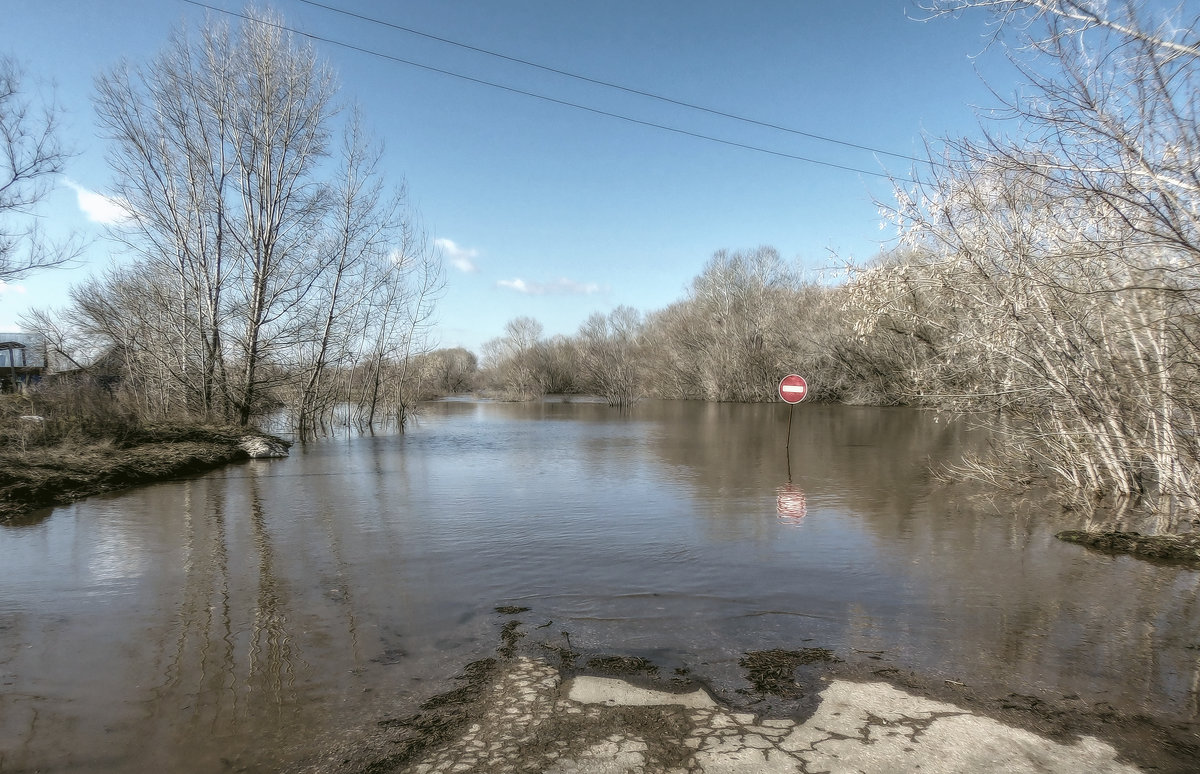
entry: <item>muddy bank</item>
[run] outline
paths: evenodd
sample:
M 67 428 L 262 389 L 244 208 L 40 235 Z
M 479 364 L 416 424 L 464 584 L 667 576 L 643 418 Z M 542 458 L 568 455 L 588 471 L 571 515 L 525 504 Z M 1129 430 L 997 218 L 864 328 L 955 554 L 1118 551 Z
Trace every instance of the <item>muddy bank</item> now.
M 350 745 L 302 768 L 311 774 L 425 774 L 436 771 L 500 772 L 628 772 L 648 774 L 870 770 L 1075 771 L 1131 772 L 1146 769 L 1165 772 L 1194 772 L 1200 767 L 1200 726 L 1175 723 L 1043 691 L 995 694 L 963 682 L 932 678 L 886 665 L 870 655 L 808 647 L 747 652 L 740 661 L 747 687 L 723 695 L 686 667 L 671 669 L 640 656 L 590 655 L 572 646 L 569 634 L 512 617 L 500 624 L 498 655 L 468 665 L 455 679 L 456 687 L 423 703 L 415 715 L 381 718 Z
M 1091 549 L 1108 554 L 1128 554 L 1148 561 L 1170 564 L 1200 566 L 1200 534 L 1172 535 L 1143 535 L 1137 532 L 1069 530 L 1057 533 L 1056 537 L 1061 540 L 1082 545 Z
M 39 508 L 65 504 L 89 496 L 202 472 L 233 462 L 263 456 L 286 456 L 290 443 L 282 439 L 241 428 L 205 426 L 147 427 L 119 441 L 96 441 L 0 452 L 0 522 L 16 520 Z

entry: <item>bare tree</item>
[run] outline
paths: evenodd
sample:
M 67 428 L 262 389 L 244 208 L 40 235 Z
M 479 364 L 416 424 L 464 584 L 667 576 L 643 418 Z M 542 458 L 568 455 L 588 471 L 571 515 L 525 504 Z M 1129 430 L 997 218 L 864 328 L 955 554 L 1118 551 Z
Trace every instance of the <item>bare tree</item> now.
M 1020 414 L 1024 421 L 1011 424 L 1005 462 L 1030 464 L 1081 495 L 1160 496 L 1157 505 L 1193 504 L 1200 479 L 1200 373 L 1196 356 L 1200 305 L 1200 37 L 1195 6 L 1155 20 L 1141 4 L 1072 0 L 1020 2 L 965 0 L 932 5 L 936 14 L 988 7 L 1020 40 L 1009 51 L 1030 86 L 1008 105 L 1014 125 L 988 131 L 981 140 L 949 140 L 916 189 L 897 188 L 896 220 L 915 258 L 866 271 L 854 284 L 866 331 L 888 320 L 935 331 L 944 346 L 915 373 L 916 390 L 923 396 L 968 408 L 997 407 Z
M 324 188 L 312 177 L 316 166 L 327 154 L 334 84 L 332 73 L 318 63 L 312 48 L 301 48 L 275 23 L 250 23 L 242 28 L 236 66 L 244 74 L 237 82 L 238 110 L 232 125 L 232 145 L 236 149 L 235 184 L 241 204 L 241 220 L 233 231 L 240 255 L 236 284 L 241 323 L 235 328 L 241 362 L 241 376 L 233 399 L 240 423 L 245 424 L 256 409 L 259 395 L 270 382 L 258 368 L 286 338 L 294 313 L 313 281 L 305 260 L 327 206 Z
M 423 390 L 413 381 L 421 375 L 416 362 L 432 349 L 428 337 L 437 303 L 445 287 L 445 273 L 441 253 L 430 246 L 424 234 L 411 228 L 403 228 L 399 248 L 382 257 L 378 271 L 380 280 L 377 291 L 366 306 L 368 318 L 367 340 L 371 345 L 368 364 L 369 381 L 365 394 L 367 408 L 366 422 L 369 427 L 375 421 L 387 372 L 391 370 L 391 412 L 402 429 L 416 401 L 420 399 Z
M 478 368 L 478 360 L 474 354 L 462 347 L 447 349 L 438 349 L 428 353 L 420 358 L 423 367 L 428 373 L 428 391 L 422 395 L 437 396 L 459 394 L 470 391 L 474 385 L 475 374 Z
M 539 361 L 539 347 L 542 343 L 543 325 L 534 318 L 527 316 L 520 316 L 506 323 L 504 336 L 486 342 L 483 348 L 483 366 L 486 370 L 492 387 L 512 400 L 530 400 L 543 395 L 544 388 Z
M 429 339 L 437 303 L 445 287 L 444 267 L 440 251 L 433 247 L 412 216 L 396 209 L 404 198 L 399 191 L 383 222 L 391 236 L 385 252 L 373 252 L 363 264 L 365 294 L 354 308 L 361 323 L 353 352 L 344 365 L 342 386 L 360 424 L 370 428 L 380 419 L 393 420 L 403 429 L 414 406 L 426 393 L 421 383 L 426 374 L 422 366 L 433 347 Z
M 239 28 L 211 22 L 193 38 L 179 30 L 152 62 L 142 68 L 123 64 L 98 79 L 96 105 L 110 139 L 115 192 L 129 208 L 130 220 L 111 234 L 134 251 L 134 264 L 75 298 L 78 325 L 118 344 L 143 384 L 170 379 L 174 389 L 141 389 L 141 394 L 169 400 L 169 411 L 247 422 L 265 407 L 283 402 L 302 436 L 325 424 L 339 401 L 354 400 L 354 380 L 373 367 L 372 415 L 385 365 L 408 356 L 431 316 L 442 274 L 405 204 L 403 188 L 389 194 L 382 175 L 382 149 L 370 141 L 358 112 L 348 117 L 337 145 L 334 77 L 309 48 L 296 44 L 273 15 L 253 12 Z M 127 290 L 140 284 L 144 292 L 137 298 Z
M 640 313 L 628 306 L 619 306 L 608 315 L 594 312 L 581 327 L 578 338 L 582 364 L 589 387 L 615 406 L 631 406 L 643 397 L 645 390 L 643 340 L 644 325 Z
M 121 66 L 98 78 L 96 104 L 101 123 L 113 141 L 109 158 L 115 174 L 114 192 L 126 202 L 132 219 L 113 235 L 133 248 L 147 264 L 175 277 L 175 299 L 168 308 L 178 318 L 175 351 L 193 353 L 191 367 L 198 371 L 197 411 L 205 415 L 231 413 L 245 424 L 275 372 L 259 368 L 291 340 L 298 307 L 313 282 L 311 249 L 328 200 L 313 171 L 326 155 L 334 89 L 332 75 L 314 59 L 312 50 L 295 45 L 272 17 L 260 16 L 235 31 L 225 24 L 209 23 L 194 44 L 182 31 L 174 34 L 161 54 L 148 67 Z
M 49 192 L 69 155 L 59 141 L 59 109 L 52 104 L 36 105 L 24 90 L 23 73 L 15 59 L 0 56 L 0 281 L 14 281 L 38 270 L 62 265 L 78 257 L 82 247 L 77 238 L 55 243 L 48 241 L 41 232 L 33 215 L 37 206 Z
M 324 379 L 330 367 L 347 368 L 353 363 L 370 327 L 366 312 L 372 298 L 378 298 L 380 290 L 394 280 L 391 253 L 396 242 L 412 231 L 405 206 L 403 187 L 389 195 L 385 189 L 380 168 L 382 147 L 369 143 L 359 112 L 355 112 L 344 135 L 340 157 L 342 172 L 332 187 L 328 228 L 313 271 L 323 279 L 314 286 L 312 329 L 300 341 L 300 351 L 294 359 L 296 369 L 302 372 L 303 381 L 295 410 L 297 427 L 303 435 L 315 430 L 316 421 L 337 398 L 333 384 Z
M 62 318 L 70 332 L 69 337 L 94 343 L 84 357 L 90 365 L 105 359 L 109 368 L 117 370 L 121 378 L 120 398 L 142 417 L 158 419 L 186 414 L 191 385 L 185 356 L 174 347 L 178 339 L 177 318 L 167 312 L 172 306 L 174 291 L 172 277 L 146 271 L 144 267 L 111 269 L 99 277 L 94 277 L 71 288 L 71 303 Z
M 588 391 L 583 364 L 583 355 L 578 338 L 558 334 L 538 342 L 531 351 L 529 360 L 536 375 L 535 383 L 539 386 L 541 394 L 577 394 Z
M 799 346 L 794 335 L 796 324 L 794 303 L 800 288 L 798 277 L 773 247 L 764 246 L 748 251 L 716 251 L 694 282 L 686 299 L 651 317 L 649 334 L 658 353 L 660 380 L 666 384 L 665 394 L 683 397 L 736 401 L 759 401 L 772 399 L 778 379 L 791 369 Z
M 200 387 L 194 403 L 200 416 L 227 416 L 232 408 L 224 338 L 230 314 L 230 276 L 237 263 L 237 249 L 230 235 L 236 221 L 236 202 L 232 188 L 236 162 L 232 124 L 237 107 L 234 38 L 227 26 L 214 25 L 205 29 L 194 45 L 181 30 L 173 34 L 165 50 L 145 69 L 124 64 L 97 78 L 95 101 L 100 122 L 113 142 L 107 158 L 114 173 L 113 193 L 126 204 L 131 219 L 110 234 L 131 248 L 148 269 L 174 275 L 176 288 L 175 314 L 181 318 L 179 350 L 194 354 Z

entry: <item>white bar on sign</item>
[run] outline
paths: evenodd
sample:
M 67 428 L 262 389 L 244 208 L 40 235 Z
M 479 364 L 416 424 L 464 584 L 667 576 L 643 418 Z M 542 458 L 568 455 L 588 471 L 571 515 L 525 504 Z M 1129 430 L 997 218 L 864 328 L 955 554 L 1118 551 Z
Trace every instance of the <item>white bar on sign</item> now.
M 806 389 L 802 386 L 796 386 L 786 385 L 781 387 L 781 391 L 791 393 L 795 392 L 798 393 L 803 393 Z

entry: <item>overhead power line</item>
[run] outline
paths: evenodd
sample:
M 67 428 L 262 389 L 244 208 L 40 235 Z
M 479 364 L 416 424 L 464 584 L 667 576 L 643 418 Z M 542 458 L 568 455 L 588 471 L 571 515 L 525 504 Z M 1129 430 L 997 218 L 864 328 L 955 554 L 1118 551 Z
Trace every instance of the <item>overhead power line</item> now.
M 304 4 L 446 44 L 570 78 L 710 114 L 811 139 L 927 165 L 929 160 L 777 124 L 692 103 L 636 88 L 587 76 L 453 40 L 385 20 L 353 12 L 314 0 L 295 0 Z
M 915 183 L 911 179 L 794 154 L 730 140 L 616 113 L 483 79 L 407 59 L 373 49 L 319 35 L 286 25 L 261 19 L 196 0 L 180 0 L 185 3 L 253 23 L 260 24 L 316 41 L 365 54 L 389 61 L 441 74 L 482 85 L 603 116 L 724 145 L 840 170 L 902 182 Z

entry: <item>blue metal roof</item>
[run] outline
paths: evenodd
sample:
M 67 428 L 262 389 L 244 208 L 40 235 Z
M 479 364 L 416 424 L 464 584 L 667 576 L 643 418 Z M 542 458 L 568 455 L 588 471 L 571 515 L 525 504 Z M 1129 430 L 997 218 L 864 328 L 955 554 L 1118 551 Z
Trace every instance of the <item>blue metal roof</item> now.
M 18 368 L 26 367 L 33 368 L 45 368 L 45 341 L 41 335 L 34 333 L 0 332 L 0 367 L 7 368 L 12 365 Z

